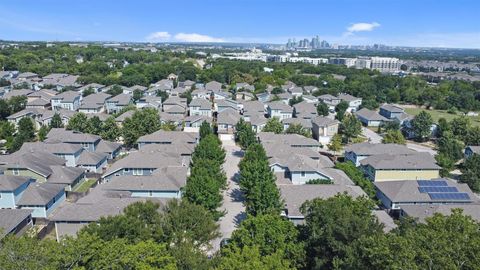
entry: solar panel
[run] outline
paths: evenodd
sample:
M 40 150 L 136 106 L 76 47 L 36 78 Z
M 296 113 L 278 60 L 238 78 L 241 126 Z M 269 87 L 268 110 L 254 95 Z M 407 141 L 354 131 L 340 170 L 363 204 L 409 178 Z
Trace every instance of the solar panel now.
M 456 187 L 438 186 L 422 186 L 418 188 L 421 193 L 425 193 L 442 192 L 458 192 L 458 190 Z
M 455 193 L 448 192 L 444 192 L 446 193 L 428 193 L 428 194 L 432 200 L 470 200 L 469 194 L 465 193 L 453 192 Z
M 431 180 L 417 180 L 418 185 L 422 187 L 431 186 L 439 187 L 440 186 L 448 186 L 447 182 L 442 180 L 435 180 L 437 181 Z

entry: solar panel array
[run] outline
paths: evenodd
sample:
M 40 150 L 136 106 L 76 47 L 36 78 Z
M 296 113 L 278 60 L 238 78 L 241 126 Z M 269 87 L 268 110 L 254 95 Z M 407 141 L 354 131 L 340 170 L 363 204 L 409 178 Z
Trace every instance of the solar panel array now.
M 421 193 L 425 193 L 442 192 L 458 192 L 458 190 L 456 187 L 440 186 L 420 186 L 418 188 Z
M 427 193 L 431 200 L 470 200 L 468 193 L 461 192 L 455 187 L 448 186 L 447 181 L 439 180 L 417 180 L 418 185 L 418 189 L 420 193 Z
M 427 186 L 433 187 L 448 186 L 447 182 L 442 180 L 417 180 L 418 185 L 421 187 L 429 187 Z
M 467 193 L 451 192 L 447 192 L 445 193 L 428 193 L 428 194 L 432 200 L 470 200 L 470 198 L 468 194 Z

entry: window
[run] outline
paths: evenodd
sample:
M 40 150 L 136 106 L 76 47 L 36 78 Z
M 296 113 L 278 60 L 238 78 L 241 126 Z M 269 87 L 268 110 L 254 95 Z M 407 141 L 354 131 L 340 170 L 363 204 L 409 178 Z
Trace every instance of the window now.
M 133 175 L 143 175 L 143 170 L 141 169 L 133 169 Z
M 305 171 L 302 171 L 301 173 L 301 177 L 305 177 L 306 175 Z
M 13 175 L 19 175 L 20 174 L 19 169 L 13 169 L 12 171 Z

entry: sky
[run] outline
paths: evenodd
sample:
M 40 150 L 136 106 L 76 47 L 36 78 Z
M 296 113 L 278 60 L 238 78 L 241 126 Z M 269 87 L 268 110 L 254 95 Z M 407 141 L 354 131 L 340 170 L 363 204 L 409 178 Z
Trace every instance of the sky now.
M 6 0 L 0 0 L 0 39 L 24 41 L 124 41 L 147 42 L 211 42 L 268 43 L 285 44 L 289 38 L 310 38 L 317 35 L 331 43 L 361 45 L 378 43 L 387 45 L 433 47 L 466 48 L 480 48 L 480 0 L 404 0 L 400 1 L 384 0 L 273 0 L 156 0 Z

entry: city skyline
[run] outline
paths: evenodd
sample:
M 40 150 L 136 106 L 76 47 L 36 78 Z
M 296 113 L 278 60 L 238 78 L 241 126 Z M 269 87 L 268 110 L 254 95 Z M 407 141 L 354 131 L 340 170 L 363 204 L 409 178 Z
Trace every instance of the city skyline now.
M 467 48 L 480 48 L 480 30 L 478 25 L 471 23 L 476 20 L 475 12 L 480 6 L 477 2 L 466 0 L 439 3 L 433 0 L 419 1 L 410 0 L 399 2 L 342 0 L 333 2 L 329 1 L 251 1 L 225 1 L 211 0 L 200 3 L 189 0 L 182 0 L 169 7 L 157 2 L 144 0 L 119 4 L 114 1 L 96 1 L 88 0 L 70 3 L 57 0 L 48 0 L 40 2 L 7 0 L 0 3 L 0 39 L 24 41 L 107 41 L 130 42 L 205 42 L 286 44 L 289 38 L 299 40 L 317 36 L 331 44 L 360 45 L 385 44 L 391 46 Z

